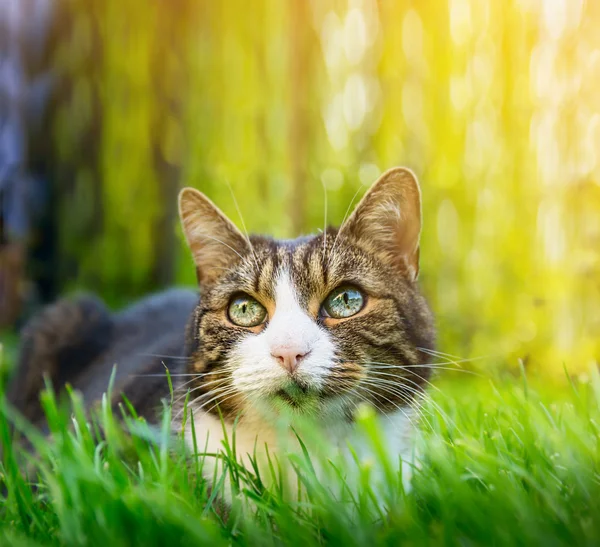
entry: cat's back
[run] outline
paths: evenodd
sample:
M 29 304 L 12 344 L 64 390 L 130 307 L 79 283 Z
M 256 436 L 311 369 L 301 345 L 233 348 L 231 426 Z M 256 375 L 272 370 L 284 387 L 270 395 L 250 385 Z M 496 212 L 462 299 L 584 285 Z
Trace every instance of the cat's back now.
M 147 405 L 156 403 L 168 388 L 165 369 L 174 374 L 185 368 L 185 331 L 188 320 L 198 301 L 197 293 L 183 289 L 172 289 L 148 297 L 113 315 L 113 335 L 112 340 L 103 353 L 85 368 L 73 383 L 74 387 L 80 390 L 88 401 L 98 400 L 106 390 L 114 367 L 116 365 L 114 393 L 125 393 L 141 413 Z M 157 374 L 163 377 L 152 376 Z
M 10 388 L 9 397 L 18 409 L 33 421 L 40 421 L 39 393 L 44 385 L 44 375 L 50 378 L 54 387 L 58 389 L 68 382 L 83 394 L 86 404 L 91 405 L 98 401 L 107 389 L 113 368 L 116 364 L 114 393 L 125 393 L 141 414 L 149 413 L 159 406 L 161 398 L 168 394 L 168 384 L 165 373 L 165 366 L 174 374 L 185 366 L 185 331 L 187 322 L 198 301 L 197 292 L 183 289 L 171 289 L 145 298 L 119 312 L 113 313 L 97 298 L 87 295 L 60 300 L 44 309 L 27 324 L 22 333 L 20 354 L 14 381 Z

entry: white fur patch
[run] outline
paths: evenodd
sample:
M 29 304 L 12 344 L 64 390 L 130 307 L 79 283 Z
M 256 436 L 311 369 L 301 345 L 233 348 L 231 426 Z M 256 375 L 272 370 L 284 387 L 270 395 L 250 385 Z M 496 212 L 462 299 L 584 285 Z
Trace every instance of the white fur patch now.
M 283 369 L 272 354 L 279 347 L 292 347 L 297 348 L 298 353 L 305 354 L 296 371 L 297 378 L 311 387 L 320 388 L 332 366 L 335 353 L 335 347 L 326 331 L 322 330 L 300 305 L 294 288 L 287 272 L 282 272 L 277 280 L 275 294 L 275 312 L 266 329 L 258 335 L 248 335 L 234 350 L 231 359 L 233 371 L 233 385 L 253 400 L 275 393 L 290 383 L 289 373 Z
M 328 487 L 336 496 L 341 495 L 341 484 L 328 462 L 343 462 L 345 487 L 356 494 L 360 489 L 361 473 L 348 446 L 354 450 L 361 468 L 370 468 L 370 486 L 382 508 L 386 505 L 386 493 L 389 487 L 384 467 L 377 450 L 365 433 L 356 424 L 333 423 L 323 420 L 322 429 L 314 439 L 302 437 L 312 457 L 312 463 L 321 484 Z M 266 454 L 266 446 L 270 455 L 294 453 L 300 455 L 301 451 L 292 432 L 264 422 L 264 416 L 250 410 L 238 424 L 235 433 L 236 458 L 250 469 L 250 457 L 256 456 L 264 484 L 270 484 Z M 385 416 L 379 416 L 380 431 L 383 442 L 383 451 L 395 475 L 401 460 L 402 464 L 402 482 L 406 491 L 410 491 L 413 469 L 418 463 L 418 455 L 415 449 L 416 428 L 407 409 L 407 413 L 398 412 Z M 199 454 L 215 454 L 223 451 L 223 444 L 226 433 L 230 445 L 235 434 L 232 424 L 225 424 L 225 432 L 219 418 L 200 409 L 194 412 L 196 438 Z M 212 456 L 204 459 L 203 476 L 210 481 L 218 480 L 223 470 L 222 462 Z M 224 494 L 227 502 L 231 503 L 233 493 L 228 475 L 225 479 Z M 186 425 L 185 437 L 187 445 L 193 449 L 194 441 L 190 425 Z M 296 481 L 295 475 L 288 468 L 289 491 L 293 494 Z M 279 458 L 280 463 L 284 465 L 286 460 Z M 325 443 L 319 443 L 319 439 L 325 439 Z
M 298 450 L 295 437 L 289 426 L 280 429 L 281 425 L 270 421 L 268 415 L 264 413 L 265 403 L 271 396 L 291 383 L 290 376 L 273 355 L 274 348 L 292 347 L 305 356 L 300 362 L 295 374 L 305 385 L 320 388 L 334 365 L 335 347 L 328 333 L 301 307 L 294 287 L 287 272 L 282 272 L 277 279 L 275 294 L 275 311 L 264 331 L 259 334 L 248 334 L 233 351 L 228 364 L 232 371 L 233 385 L 245 399 L 245 408 L 235 431 L 237 458 L 245 464 L 249 464 L 248 456 L 257 455 L 259 464 L 265 464 L 265 444 L 271 454 Z M 335 402 L 324 411 L 320 419 L 321 432 L 336 450 L 338 456 L 349 461 L 354 466 L 347 444 L 352 445 L 361 463 L 374 463 L 373 478 L 378 491 L 384 491 L 385 478 L 381 470 L 377 470 L 377 455 L 365 435 L 357 427 L 346 422 Z M 414 430 L 408 408 L 393 414 L 379 417 L 385 445 L 384 449 L 396 467 L 400 456 L 403 461 L 412 460 L 412 441 Z M 216 453 L 222 451 L 225 434 L 232 441 L 233 425 L 225 424 L 225 432 L 219 417 L 197 408 L 193 413 L 199 452 Z M 210 480 L 223 469 L 213 457 L 205 459 L 203 475 Z M 188 447 L 194 445 L 190 421 L 187 421 L 185 436 Z M 410 467 L 403 465 L 403 476 L 408 486 Z M 226 478 L 226 498 L 231 502 L 229 482 Z M 317 452 L 326 446 L 314 446 Z M 349 475 L 349 484 L 355 480 Z M 328 452 L 326 457 L 336 457 Z

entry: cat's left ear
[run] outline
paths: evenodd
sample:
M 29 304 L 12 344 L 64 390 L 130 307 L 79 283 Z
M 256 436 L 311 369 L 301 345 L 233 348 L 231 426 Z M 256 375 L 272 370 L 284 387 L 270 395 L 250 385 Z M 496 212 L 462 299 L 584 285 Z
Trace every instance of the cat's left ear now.
M 215 204 L 203 194 L 194 188 L 184 188 L 179 194 L 179 212 L 185 238 L 190 249 L 196 266 L 198 280 L 201 287 L 210 285 L 250 251 L 250 244 L 237 228 Z
M 410 169 L 398 167 L 386 171 L 371 187 L 341 228 L 339 234 L 349 238 L 364 246 L 383 260 L 402 272 L 411 280 L 416 280 L 419 270 L 419 241 L 421 229 L 421 194 L 417 178 Z

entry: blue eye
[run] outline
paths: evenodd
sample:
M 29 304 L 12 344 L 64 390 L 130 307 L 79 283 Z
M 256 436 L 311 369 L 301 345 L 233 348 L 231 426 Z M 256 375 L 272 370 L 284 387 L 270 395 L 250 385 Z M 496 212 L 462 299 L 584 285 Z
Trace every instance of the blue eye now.
M 323 303 L 322 310 L 326 311 L 326 316 L 334 318 L 348 318 L 358 313 L 363 308 L 365 299 L 363 295 L 357 288 L 350 286 L 341 286 L 330 293 Z
M 229 305 L 228 314 L 230 321 L 236 325 L 244 327 L 252 327 L 257 326 L 263 323 L 267 314 L 266 309 L 255 299 L 248 295 L 240 294 L 232 299 Z

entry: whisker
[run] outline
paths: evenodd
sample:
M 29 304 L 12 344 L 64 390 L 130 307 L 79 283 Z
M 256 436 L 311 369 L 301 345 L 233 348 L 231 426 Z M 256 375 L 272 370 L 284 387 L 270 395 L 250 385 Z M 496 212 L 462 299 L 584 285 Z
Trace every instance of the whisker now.
M 467 359 L 447 353 L 429 349 L 425 348 L 417 347 L 417 349 L 434 357 L 440 358 L 450 363 L 461 362 L 474 361 L 492 358 L 495 355 L 491 354 L 480 356 L 474 357 Z M 500 354 L 497 355 L 500 356 Z
M 465 358 L 457 360 L 450 361 L 446 361 L 438 363 L 424 363 L 430 365 L 444 365 L 455 364 L 457 365 L 462 363 L 473 362 L 482 358 Z M 413 364 L 403 365 L 404 366 L 420 366 L 424 364 L 416 363 L 418 364 L 412 365 Z M 373 361 L 372 364 L 390 364 L 385 362 L 377 362 Z
M 386 417 L 393 426 L 394 423 L 390 416 L 386 414 L 384 410 L 380 407 L 379 407 L 375 401 L 372 401 L 357 391 L 354 391 L 352 394 L 360 398 L 360 400 L 370 406 L 374 407 L 377 412 L 381 415 Z M 354 410 L 356 410 L 360 407 L 357 403 L 353 402 L 354 406 Z
M 228 383 L 228 378 L 221 377 L 214 380 L 208 381 L 209 382 L 204 381 L 194 388 L 185 390 L 183 397 L 180 397 L 176 400 L 179 400 L 189 394 L 209 386 L 213 386 L 217 384 L 217 388 L 213 388 L 207 393 L 201 395 L 200 397 L 204 396 L 208 396 L 212 395 L 221 390 L 225 388 L 231 387 Z M 219 384 L 226 384 L 221 386 Z
M 378 366 L 374 364 L 374 366 L 369 364 L 369 369 L 403 369 L 420 368 L 424 368 L 434 370 L 445 370 L 459 372 L 483 378 L 486 377 L 482 374 L 477 372 L 464 369 L 457 367 L 450 367 L 442 365 L 433 364 L 413 365 L 401 365 L 383 364 L 383 363 Z
M 416 382 L 404 376 L 401 381 L 408 382 L 416 387 L 414 388 L 404 383 L 403 388 L 409 391 L 413 396 L 421 399 L 420 408 L 423 400 L 425 400 L 435 408 L 446 421 L 452 424 L 454 428 L 460 431 L 457 425 L 435 400 Z M 435 389 L 439 393 L 445 396 L 444 392 L 428 380 L 425 380 L 430 387 Z
M 226 381 L 226 379 L 222 378 L 217 378 L 217 379 L 209 381 L 202 381 L 202 383 L 197 387 L 203 387 L 215 384 L 216 383 Z M 191 383 L 194 379 L 191 380 L 182 385 L 177 387 L 178 391 L 188 383 Z
M 179 392 L 180 391 L 186 386 L 187 386 L 191 383 L 196 379 L 198 379 L 202 380 L 205 376 L 209 376 L 213 374 L 212 372 L 207 372 L 209 373 L 203 373 L 200 375 L 177 386 L 176 385 L 175 391 Z M 200 385 L 211 385 L 209 384 L 213 382 L 208 382 L 202 381 L 204 382 Z
M 419 415 L 419 417 L 425 418 L 425 417 L 418 405 L 415 405 L 413 400 L 408 397 L 406 393 L 402 392 L 402 388 L 408 390 L 411 394 L 415 392 L 414 389 L 409 386 L 399 386 L 395 383 L 388 380 L 384 380 L 378 379 L 378 381 L 367 380 L 366 383 L 371 386 L 383 390 L 388 393 L 399 397 Z M 386 385 L 381 385 L 384 381 Z
M 435 408 L 442 416 L 445 420 L 452 424 L 455 429 L 460 430 L 456 424 L 433 398 L 422 389 L 420 385 L 413 381 L 409 378 L 404 377 L 403 380 L 408 382 L 414 385 L 416 389 L 410 386 L 404 385 L 403 388 L 409 390 L 415 397 L 419 397 L 421 401 L 425 400 Z M 443 394 L 443 392 L 438 389 L 439 393 Z
M 324 200 L 324 216 L 323 239 L 323 252 L 324 254 L 326 249 L 327 233 L 327 229 L 328 207 L 328 195 L 326 185 L 321 177 L 321 182 L 323 190 Z
M 352 207 L 357 196 L 362 189 L 364 185 L 362 183 L 356 191 L 353 197 L 348 206 L 342 221 L 340 227 L 344 224 L 350 212 L 351 207 Z M 331 264 L 331 261 L 334 255 L 337 245 L 339 237 L 339 229 L 335 237 L 329 256 L 327 264 L 328 264 L 328 268 Z
M 211 374 L 213 373 L 180 373 L 182 374 L 177 373 L 175 374 L 169 373 L 169 376 L 173 378 L 180 377 L 201 377 L 205 375 Z M 167 372 L 163 373 L 141 374 L 130 374 L 129 377 L 167 377 Z
M 195 403 L 204 397 L 208 397 L 214 395 L 211 399 L 196 409 L 191 410 L 198 410 L 202 408 L 207 404 L 219 397 L 227 395 L 238 390 L 228 385 L 210 391 L 209 393 L 205 393 L 195 398 L 187 404 L 187 408 L 191 408 Z M 177 419 L 183 412 L 186 407 L 181 408 L 173 418 L 173 420 Z M 198 386 L 197 390 L 199 388 L 202 386 Z M 195 390 L 191 390 L 190 393 L 193 391 Z M 186 396 L 188 395 L 186 392 Z
M 390 377 L 395 378 L 400 381 L 406 378 L 397 374 L 383 372 L 379 370 L 374 370 L 370 369 L 369 372 L 378 376 L 386 376 Z M 431 382 L 425 378 L 419 377 L 423 380 L 433 389 L 441 393 L 441 390 Z M 416 375 L 413 370 L 408 372 Z
M 371 401 L 363 395 L 357 392 L 352 393 L 359 397 L 362 401 L 366 403 L 367 405 L 372 406 L 379 412 L 383 414 L 384 414 L 384 411 L 375 403 L 377 402 Z M 358 408 L 358 405 L 355 407 Z
M 430 348 L 420 347 L 417 346 L 416 349 L 428 354 L 433 355 L 439 356 L 443 356 L 447 358 L 457 359 L 461 359 L 461 357 L 459 356 L 433 349 Z
M 238 389 L 234 387 L 230 387 L 222 391 L 217 394 L 212 398 L 193 410 L 195 411 L 204 409 L 207 405 L 216 400 L 221 398 L 225 398 L 220 401 L 217 401 L 217 406 L 221 402 L 221 403 L 239 393 L 240 393 Z M 209 412 L 214 407 L 212 407 L 205 412 Z M 191 402 L 193 403 L 200 398 L 198 398 Z
M 137 353 L 137 355 L 142 356 L 153 357 L 171 359 L 184 360 L 188 360 L 192 357 L 186 356 L 178 356 L 162 354 L 150 353 L 145 353 L 139 352 L 141 353 Z
M 190 391 L 189 388 L 185 389 L 184 388 L 195 381 L 196 379 L 197 378 L 192 378 L 192 379 L 182 383 L 174 388 L 174 394 L 177 393 L 184 392 L 184 394 L 176 399 L 174 400 L 172 404 L 174 404 L 180 400 L 182 398 Z M 194 390 L 200 387 L 202 386 L 195 386 Z
M 433 430 L 433 425 L 429 418 L 433 415 L 430 413 L 426 413 L 422 403 L 424 395 L 422 391 L 417 391 L 405 385 L 403 388 L 408 391 L 409 395 L 405 393 L 401 393 L 400 396 L 405 402 L 416 414 L 418 419 L 426 423 L 430 430 Z
M 208 382 L 204 382 L 190 390 L 189 388 L 179 397 L 173 401 L 173 405 L 180 401 L 180 400 L 185 398 L 188 394 L 199 390 L 203 388 L 220 382 L 225 382 L 226 380 L 221 378 Z M 180 386 L 175 390 L 178 394 L 183 386 Z M 191 380 L 185 384 L 190 384 L 193 380 Z M 210 393 L 205 394 L 210 396 Z
M 253 259 L 258 272 L 260 269 L 254 247 L 251 242 L 248 231 L 245 224 L 242 213 L 230 182 L 226 179 L 225 181 L 227 185 L 230 192 L 232 198 L 243 228 L 246 240 L 250 248 Z
M 181 374 L 169 375 L 172 377 L 192 377 L 191 380 L 186 381 L 181 384 L 174 386 L 173 393 L 178 393 L 182 391 L 184 387 L 188 385 L 196 380 L 201 380 L 205 376 L 212 374 L 213 373 L 196 373 L 194 374 Z M 162 377 L 167 378 L 166 374 L 150 374 L 146 375 L 131 375 L 128 377 Z M 201 385 L 193 389 L 195 390 L 214 382 L 203 382 Z M 173 401 L 173 405 L 186 395 L 184 394 L 183 396 L 179 397 Z
M 244 394 L 239 392 L 237 393 L 232 393 L 221 400 L 216 402 L 211 408 L 205 411 L 207 413 L 226 401 L 229 400 L 235 396 L 236 394 L 241 396 L 244 401 L 248 400 L 248 397 Z
M 372 390 L 367 387 L 362 383 L 358 386 L 363 389 L 364 389 L 373 395 L 377 397 L 382 397 L 390 403 L 404 415 L 410 422 L 412 425 L 412 419 L 408 413 L 402 408 L 394 402 L 383 395 Z
M 363 361 L 364 364 L 373 365 L 382 365 L 392 367 L 415 368 L 432 368 L 430 369 L 438 368 L 443 369 L 444 366 L 450 370 L 458 370 L 464 372 L 474 373 L 473 371 L 469 371 L 459 366 L 462 363 L 466 363 L 474 361 L 479 358 L 470 358 L 468 359 L 463 359 L 455 361 L 447 362 L 447 361 L 439 363 L 427 363 L 405 364 L 397 364 L 384 362 L 368 361 Z M 458 366 L 454 367 L 447 367 L 453 364 Z
M 222 244 L 223 245 L 232 251 L 233 251 L 242 261 L 244 257 L 236 250 L 232 247 L 221 240 L 219 239 L 204 233 L 202 233 L 198 234 L 202 237 L 210 239 Z

